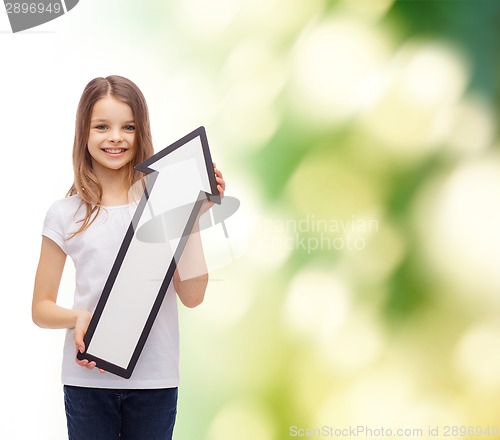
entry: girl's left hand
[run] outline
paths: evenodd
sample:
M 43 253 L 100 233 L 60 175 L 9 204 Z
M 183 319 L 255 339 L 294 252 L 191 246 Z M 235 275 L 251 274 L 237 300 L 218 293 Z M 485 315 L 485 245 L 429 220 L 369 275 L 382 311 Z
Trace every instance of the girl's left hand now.
M 216 163 L 214 162 L 213 161 L 214 170 L 216 178 L 217 188 L 221 200 L 224 196 L 226 185 L 225 181 L 220 170 L 216 167 Z M 214 202 L 211 201 L 207 199 L 203 203 L 199 212 L 198 217 L 200 216 L 207 211 L 213 206 Z
M 221 199 L 225 196 L 224 195 L 226 185 L 221 172 L 216 166 L 215 162 L 213 162 L 214 170 L 216 176 L 217 188 L 219 192 Z

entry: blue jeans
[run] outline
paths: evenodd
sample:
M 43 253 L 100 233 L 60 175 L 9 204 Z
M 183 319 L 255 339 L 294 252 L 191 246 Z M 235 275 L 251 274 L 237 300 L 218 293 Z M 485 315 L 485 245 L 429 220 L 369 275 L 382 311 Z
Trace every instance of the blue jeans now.
M 64 399 L 67 421 L 69 440 L 171 440 L 175 422 L 178 388 L 134 390 L 124 390 L 89 388 L 70 386 L 64 385 Z

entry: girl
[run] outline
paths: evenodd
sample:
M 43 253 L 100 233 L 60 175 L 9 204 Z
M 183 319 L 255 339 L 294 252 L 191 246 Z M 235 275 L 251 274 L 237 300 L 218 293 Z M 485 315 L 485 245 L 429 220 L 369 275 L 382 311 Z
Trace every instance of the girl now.
M 176 293 L 186 307 L 195 307 L 203 301 L 208 278 L 207 274 L 183 281 L 176 271 L 144 348 L 131 378 L 125 379 L 97 369 L 94 362 L 76 360 L 76 351 L 85 352 L 83 339 L 94 309 L 130 222 L 132 209 L 128 202 L 128 190 L 142 177 L 133 167 L 153 155 L 153 150 L 147 105 L 141 92 L 133 82 L 120 76 L 110 76 L 106 78 L 95 78 L 86 86 L 78 106 L 73 153 L 74 182 L 66 198 L 55 202 L 48 210 L 43 227 L 41 253 L 35 280 L 32 310 L 33 320 L 38 326 L 46 328 L 67 328 L 63 357 L 62 376 L 69 440 L 87 439 L 157 440 L 171 439 L 175 420 L 177 400 L 179 346 Z M 67 254 L 72 258 L 76 269 L 76 285 L 73 309 L 67 309 L 56 304 L 59 286 Z M 201 244 L 195 233 L 189 237 L 180 264 L 189 259 L 189 254 L 198 254 Z M 221 172 L 214 166 L 219 193 L 224 196 L 225 184 Z M 210 207 L 212 203 L 205 201 L 199 215 Z

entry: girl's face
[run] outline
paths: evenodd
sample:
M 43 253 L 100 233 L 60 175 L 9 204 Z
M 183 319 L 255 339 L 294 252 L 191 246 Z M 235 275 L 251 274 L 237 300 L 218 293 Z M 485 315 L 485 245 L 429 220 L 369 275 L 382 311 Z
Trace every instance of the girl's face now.
M 94 171 L 104 170 L 108 171 L 113 170 L 119 170 L 129 163 L 134 158 L 134 148 L 135 126 L 133 111 L 129 105 L 109 95 L 98 100 L 95 104 L 92 111 L 89 136 L 88 141 L 88 150 L 91 156 Z

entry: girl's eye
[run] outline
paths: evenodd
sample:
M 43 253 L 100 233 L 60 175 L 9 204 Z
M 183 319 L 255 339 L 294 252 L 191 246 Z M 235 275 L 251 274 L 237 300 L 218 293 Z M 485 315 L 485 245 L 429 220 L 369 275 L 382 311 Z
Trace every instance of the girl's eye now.
M 103 124 L 100 124 L 96 126 L 96 129 L 100 130 L 104 130 L 108 127 L 107 126 Z
M 127 125 L 123 128 L 127 131 L 133 131 L 135 130 L 135 126 L 131 125 Z

